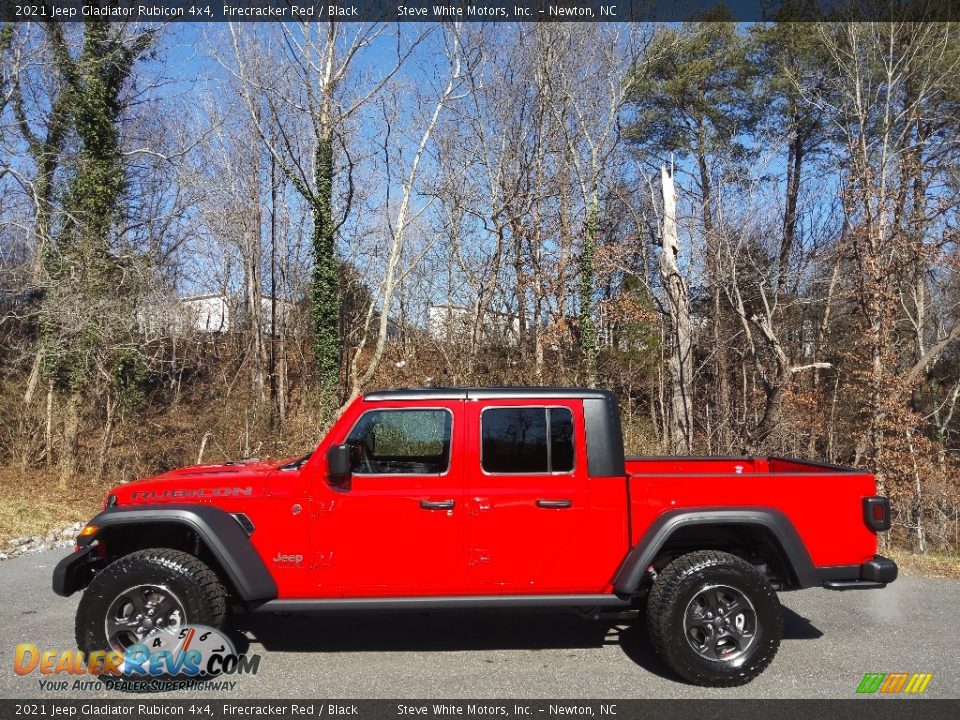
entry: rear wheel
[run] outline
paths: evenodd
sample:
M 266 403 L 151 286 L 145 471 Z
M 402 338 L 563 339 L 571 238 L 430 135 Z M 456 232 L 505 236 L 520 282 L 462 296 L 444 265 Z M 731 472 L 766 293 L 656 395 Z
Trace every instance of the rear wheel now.
M 167 549 L 148 549 L 132 553 L 113 562 L 96 575 L 84 593 L 78 607 L 75 630 L 78 647 L 86 653 L 113 649 L 121 652 L 140 641 L 152 631 L 162 628 L 170 629 L 187 624 L 220 627 L 226 612 L 225 591 L 214 572 L 197 558 L 183 551 Z
M 647 608 L 647 619 L 651 638 L 659 654 L 676 673 L 692 684 L 711 686 L 733 686 L 745 684 L 760 674 L 772 660 L 778 649 L 782 633 L 782 609 L 776 594 L 764 574 L 742 559 L 730 554 L 716 551 L 698 551 L 678 558 L 660 573 L 651 590 Z

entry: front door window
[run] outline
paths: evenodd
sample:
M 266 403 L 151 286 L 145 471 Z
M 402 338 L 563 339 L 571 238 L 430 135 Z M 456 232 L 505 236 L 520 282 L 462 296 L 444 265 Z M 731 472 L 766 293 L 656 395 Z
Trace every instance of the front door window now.
M 355 474 L 366 475 L 442 475 L 448 471 L 450 463 L 452 416 L 449 410 L 442 409 L 372 410 L 363 415 L 345 441 L 351 447 L 352 469 Z

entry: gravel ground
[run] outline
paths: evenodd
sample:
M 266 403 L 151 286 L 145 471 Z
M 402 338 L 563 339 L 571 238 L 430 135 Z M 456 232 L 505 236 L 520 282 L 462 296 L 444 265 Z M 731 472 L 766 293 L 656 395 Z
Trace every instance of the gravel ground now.
M 4 545 L 0 547 L 0 561 L 11 559 L 30 553 L 47 551 L 51 549 L 68 548 L 73 547 L 76 538 L 84 523 L 77 522 L 58 530 L 52 531 L 44 535 L 26 535 L 11 539 Z

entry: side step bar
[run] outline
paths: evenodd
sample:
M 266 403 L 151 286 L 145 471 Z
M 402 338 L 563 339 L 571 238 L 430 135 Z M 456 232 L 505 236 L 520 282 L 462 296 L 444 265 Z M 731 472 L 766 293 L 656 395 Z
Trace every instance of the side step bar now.
M 830 590 L 841 591 L 860 589 L 881 589 L 886 587 L 887 583 L 869 580 L 837 580 L 835 581 L 827 581 L 823 583 L 823 587 Z
M 843 566 L 821 569 L 823 580 L 822 586 L 827 589 L 841 591 L 857 589 L 881 589 L 897 578 L 898 569 L 894 561 L 876 554 L 873 559 L 859 566 Z
M 561 608 L 630 607 L 631 598 L 608 594 L 589 595 L 523 595 L 465 596 L 340 599 L 287 599 L 273 600 L 251 607 L 252 612 L 295 613 L 311 613 L 315 612 L 375 610 L 386 611 L 411 610 L 493 608 Z

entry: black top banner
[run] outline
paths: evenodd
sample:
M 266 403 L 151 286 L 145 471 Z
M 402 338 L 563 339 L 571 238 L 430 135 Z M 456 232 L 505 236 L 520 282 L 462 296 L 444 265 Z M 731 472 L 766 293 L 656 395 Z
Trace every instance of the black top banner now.
M 697 20 L 749 22 L 776 21 L 843 21 L 866 20 L 895 21 L 935 21 L 960 20 L 960 0 L 725 0 L 510 0 L 294 0 L 0 0 L 0 19 L 9 22 L 308 22 L 312 21 L 465 22 L 676 22 Z

